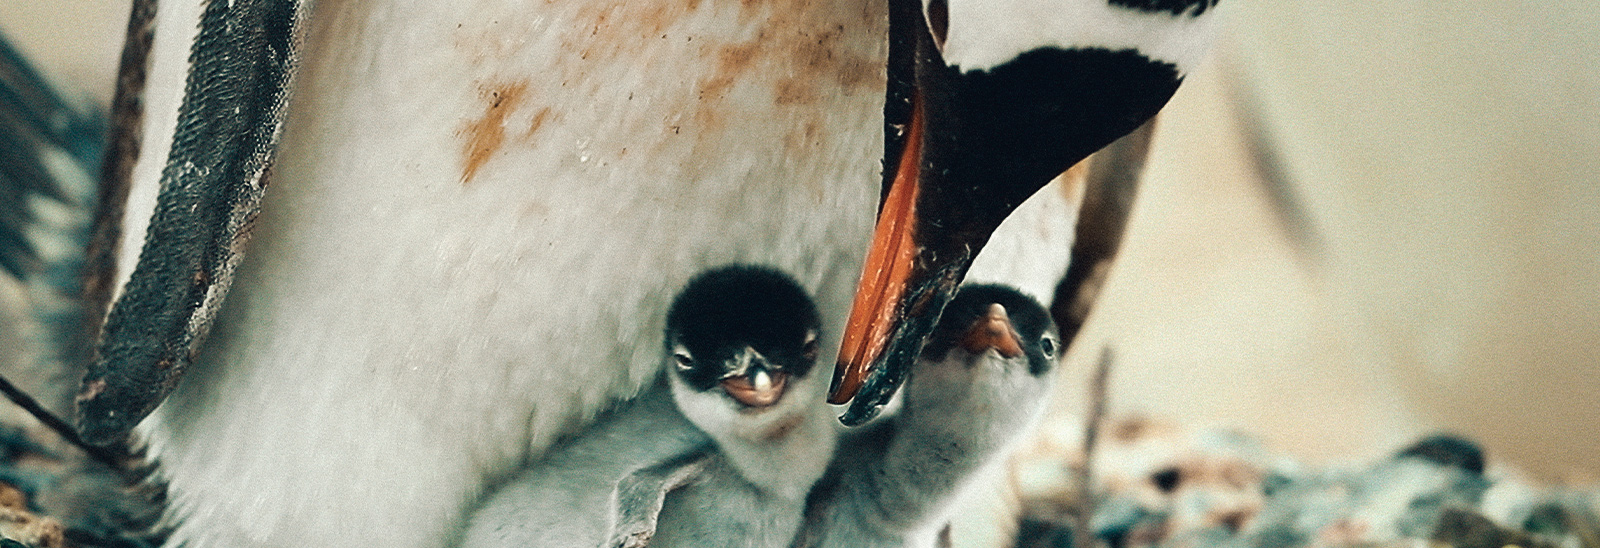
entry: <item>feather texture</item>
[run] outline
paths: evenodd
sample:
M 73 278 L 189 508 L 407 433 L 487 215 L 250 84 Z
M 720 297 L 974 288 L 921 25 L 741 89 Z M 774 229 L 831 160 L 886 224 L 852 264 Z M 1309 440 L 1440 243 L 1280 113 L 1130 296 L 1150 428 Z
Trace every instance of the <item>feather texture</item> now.
M 317 5 L 274 172 L 250 250 L 211 337 L 177 390 L 141 429 L 171 486 L 172 542 L 196 546 L 327 545 L 437 546 L 447 538 L 486 481 L 501 476 L 609 402 L 632 393 L 657 370 L 662 314 L 674 290 L 706 266 L 730 262 L 769 264 L 794 274 L 807 290 L 823 296 L 825 333 L 838 333 L 875 205 L 882 101 L 882 5 L 842 1 L 793 6 L 712 2 L 325 2 Z

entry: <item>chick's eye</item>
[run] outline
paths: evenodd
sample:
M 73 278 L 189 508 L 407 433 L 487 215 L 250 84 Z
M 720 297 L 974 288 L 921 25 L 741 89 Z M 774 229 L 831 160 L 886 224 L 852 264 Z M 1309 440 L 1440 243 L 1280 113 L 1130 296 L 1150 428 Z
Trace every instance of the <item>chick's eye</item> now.
M 1057 344 L 1053 338 L 1046 336 L 1040 340 L 1040 346 L 1043 353 L 1046 357 L 1054 357 L 1057 350 Z
M 675 362 L 680 369 L 689 369 L 693 368 L 694 360 L 688 353 L 679 351 L 681 352 L 674 352 L 673 357 Z

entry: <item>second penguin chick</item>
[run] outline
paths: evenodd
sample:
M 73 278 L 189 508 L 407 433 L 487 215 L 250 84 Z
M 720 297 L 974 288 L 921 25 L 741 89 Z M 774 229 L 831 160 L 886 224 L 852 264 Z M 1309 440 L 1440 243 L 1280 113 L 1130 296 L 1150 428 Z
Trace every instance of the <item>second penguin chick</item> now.
M 797 548 L 882 548 L 930 544 L 948 520 L 947 508 L 982 468 L 997 463 L 1042 412 L 1059 343 L 1057 332 L 1046 310 L 1035 300 L 1012 288 L 994 285 L 964 285 L 945 310 L 906 379 L 902 409 L 895 415 L 847 434 L 825 478 L 814 488 L 802 533 L 792 545 Z

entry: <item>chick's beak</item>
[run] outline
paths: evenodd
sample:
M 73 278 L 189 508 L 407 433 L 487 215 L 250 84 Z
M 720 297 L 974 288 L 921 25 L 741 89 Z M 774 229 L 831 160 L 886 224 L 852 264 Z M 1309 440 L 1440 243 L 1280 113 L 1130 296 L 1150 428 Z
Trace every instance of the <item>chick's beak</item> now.
M 959 344 L 966 350 L 974 354 L 982 353 L 994 348 L 1002 357 L 1009 359 L 1024 354 L 1019 342 L 1019 337 L 1016 333 L 1005 309 L 1001 304 L 991 304 L 986 314 L 971 325 Z
M 721 381 L 722 388 L 729 396 L 744 405 L 752 407 L 767 407 L 779 402 L 786 387 L 788 375 L 780 371 L 769 371 L 761 366 L 748 370 L 746 374 L 727 377 Z

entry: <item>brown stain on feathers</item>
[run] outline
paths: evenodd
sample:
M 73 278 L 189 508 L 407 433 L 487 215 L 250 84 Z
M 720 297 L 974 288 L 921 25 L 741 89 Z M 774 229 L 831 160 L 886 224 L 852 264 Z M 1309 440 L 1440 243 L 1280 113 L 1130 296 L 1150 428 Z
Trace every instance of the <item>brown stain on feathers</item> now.
M 503 145 L 505 137 L 505 125 L 507 116 L 514 111 L 524 99 L 528 85 L 527 80 L 508 83 L 499 83 L 483 86 L 480 94 L 485 102 L 484 113 L 464 126 L 459 132 L 465 137 L 462 152 L 464 158 L 461 183 L 469 184 L 477 172 Z
M 497 20 L 469 21 L 457 29 L 455 45 L 469 65 L 491 69 L 477 86 L 481 107 L 460 129 L 462 160 L 461 182 L 469 185 L 487 162 L 510 146 L 539 145 L 535 137 L 569 116 L 635 125 L 642 141 L 632 148 L 646 154 L 654 147 L 677 141 L 677 134 L 715 146 L 743 126 L 780 127 L 779 139 L 789 151 L 812 149 L 824 141 L 825 129 L 841 123 L 829 118 L 831 103 L 844 96 L 881 95 L 884 83 L 884 49 L 878 44 L 886 22 L 884 1 L 823 0 L 815 3 L 774 2 L 770 0 L 653 0 L 642 2 L 611 0 L 547 0 L 552 19 L 537 31 L 557 41 L 526 40 L 514 34 L 528 25 Z M 496 66 L 526 54 L 533 43 L 556 51 L 527 57 L 531 62 Z M 640 126 L 659 123 L 660 135 Z M 628 104 L 637 94 L 647 103 Z
M 661 1 L 620 1 L 584 0 L 573 20 L 573 27 L 580 30 L 562 44 L 569 51 L 577 51 L 582 60 L 606 60 L 637 53 L 640 47 L 660 47 L 650 40 L 663 39 L 672 27 L 701 8 L 701 0 Z
M 727 130 L 729 94 L 742 85 L 763 88 L 776 106 L 802 108 L 825 103 L 830 96 L 882 92 L 884 77 L 884 59 L 860 52 L 859 37 L 850 36 L 864 28 L 880 28 L 886 20 L 886 8 L 881 1 L 804 3 L 745 0 L 718 2 L 684 1 L 622 2 L 591 1 L 577 11 L 570 27 L 580 30 L 562 43 L 565 50 L 577 52 L 582 63 L 605 63 L 651 51 L 695 50 L 703 68 L 691 72 L 695 103 L 688 117 L 694 132 Z M 722 36 L 698 34 L 680 23 L 692 16 L 705 15 L 704 10 L 736 10 L 737 25 L 741 29 Z M 670 122 L 663 130 L 674 131 L 677 124 Z M 803 124 L 795 124 L 795 131 L 802 131 Z
M 829 96 L 881 91 L 884 79 L 883 61 L 851 50 L 846 33 L 854 26 L 870 26 L 873 18 L 881 16 L 881 3 L 861 2 L 861 11 L 843 19 L 836 18 L 828 6 L 797 10 L 793 4 L 743 0 L 740 6 L 740 17 L 752 23 L 755 33 L 747 40 L 719 46 L 714 51 L 715 68 L 697 81 L 700 104 L 693 117 L 704 129 L 719 130 L 726 123 L 717 104 L 741 81 L 768 86 L 774 105 L 814 111 L 806 117 L 810 123 L 795 124 L 795 132 L 802 132 L 806 126 L 821 122 L 813 106 L 825 102 Z M 795 134 L 793 141 L 804 142 L 805 138 Z
M 743 43 L 719 47 L 716 56 L 716 70 L 711 76 L 704 80 L 699 87 L 698 94 L 700 100 L 721 99 L 733 85 L 737 77 L 750 70 L 759 50 L 759 44 L 751 43 Z

